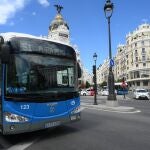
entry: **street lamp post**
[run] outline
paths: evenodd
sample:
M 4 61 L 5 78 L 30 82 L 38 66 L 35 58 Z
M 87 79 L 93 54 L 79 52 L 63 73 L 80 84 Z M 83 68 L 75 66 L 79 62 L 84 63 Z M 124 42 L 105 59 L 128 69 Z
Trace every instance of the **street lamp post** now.
M 95 64 L 94 66 L 93 64 L 93 68 L 94 80 L 94 92 L 95 90 L 94 97 L 94 105 L 97 105 L 97 83 L 96 70 L 96 65 L 97 55 L 98 54 L 94 53 L 93 57 Z
M 109 94 L 107 98 L 108 101 L 106 102 L 110 102 L 112 105 L 116 105 L 118 103 L 116 103 L 117 101 L 115 92 L 114 83 L 114 77 L 112 69 L 113 64 L 110 62 L 113 62 L 112 58 L 111 45 L 111 38 L 110 23 L 110 19 L 112 15 L 114 6 L 112 2 L 109 0 L 107 0 L 104 6 L 104 10 L 106 18 L 108 21 L 108 28 L 109 44 L 109 62 L 110 60 L 109 65 L 109 69 L 108 82 L 108 86 Z

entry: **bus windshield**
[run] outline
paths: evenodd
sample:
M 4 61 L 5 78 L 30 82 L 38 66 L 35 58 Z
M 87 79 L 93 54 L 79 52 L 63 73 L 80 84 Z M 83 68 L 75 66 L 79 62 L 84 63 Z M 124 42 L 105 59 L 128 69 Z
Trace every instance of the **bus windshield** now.
M 20 53 L 22 54 L 13 54 L 11 58 L 10 62 L 7 66 L 6 73 L 6 95 L 11 95 L 15 94 L 16 95 L 27 94 L 31 94 L 52 93 L 58 91 L 56 92 L 74 91 L 75 89 L 75 81 L 76 83 L 75 74 L 75 61 L 69 59 L 51 56 L 40 55 L 36 54 L 24 54 Z

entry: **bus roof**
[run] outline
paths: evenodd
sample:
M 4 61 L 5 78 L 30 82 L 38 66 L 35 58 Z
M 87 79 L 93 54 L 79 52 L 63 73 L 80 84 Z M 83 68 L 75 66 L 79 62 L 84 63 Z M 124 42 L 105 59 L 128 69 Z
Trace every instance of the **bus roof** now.
M 61 44 L 71 47 L 74 49 L 70 44 L 68 44 L 58 41 L 50 39 L 43 37 L 42 37 L 38 36 L 40 37 L 32 35 L 23 33 L 11 32 L 7 32 L 5 33 L 0 33 L 0 37 L 1 35 L 4 39 L 4 41 L 9 41 L 12 39 L 10 38 L 17 37 L 24 37 L 29 38 L 42 40 L 49 41 Z

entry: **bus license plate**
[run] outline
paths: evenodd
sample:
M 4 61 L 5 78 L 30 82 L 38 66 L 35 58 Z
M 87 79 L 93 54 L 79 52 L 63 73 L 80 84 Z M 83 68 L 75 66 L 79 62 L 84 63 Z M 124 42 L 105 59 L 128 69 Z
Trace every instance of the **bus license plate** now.
M 71 119 L 72 121 L 77 119 L 76 115 L 72 116 L 71 115 Z
M 48 128 L 58 126 L 60 125 L 60 121 L 55 121 L 57 122 L 50 122 L 45 124 L 45 128 Z

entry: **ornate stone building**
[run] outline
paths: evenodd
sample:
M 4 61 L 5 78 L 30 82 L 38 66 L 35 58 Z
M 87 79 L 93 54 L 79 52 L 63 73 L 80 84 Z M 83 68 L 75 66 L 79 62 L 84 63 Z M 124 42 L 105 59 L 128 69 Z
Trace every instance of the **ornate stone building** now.
M 102 84 L 103 82 L 107 82 L 108 75 L 109 71 L 108 66 L 109 68 L 108 63 L 108 59 L 107 59 L 103 61 L 105 62 L 104 63 L 100 65 L 97 69 L 97 84 Z
M 118 81 L 122 79 L 123 77 L 126 78 L 127 74 L 127 69 L 126 71 L 127 67 L 126 54 L 126 46 L 124 45 L 118 45 L 117 49 L 117 53 L 115 57 L 114 58 L 115 62 L 115 66 L 113 67 L 114 71 L 114 77 L 116 81 Z
M 63 18 L 59 10 L 55 17 L 53 21 L 51 23 L 49 27 L 48 36 L 48 38 L 52 40 L 61 42 L 65 44 L 70 44 L 70 38 L 69 27 L 65 20 Z
M 142 24 L 134 31 L 126 36 L 126 44 L 124 45 L 119 45 L 117 48 L 117 53 L 114 59 L 115 61 L 115 65 L 113 69 L 114 71 L 114 76 L 116 81 L 119 80 L 120 80 L 124 77 L 129 86 L 129 88 L 133 89 L 138 88 L 145 88 L 150 89 L 150 24 Z M 105 79 L 107 83 L 107 78 L 105 75 L 106 73 L 105 63 L 98 68 L 97 73 L 98 77 L 96 78 L 101 78 L 99 83 L 100 85 Z
M 146 88 L 150 88 L 150 24 L 142 24 L 134 31 L 126 36 L 126 63 L 128 64 L 127 67 L 127 81 L 130 87 L 133 88 L 141 87 Z

